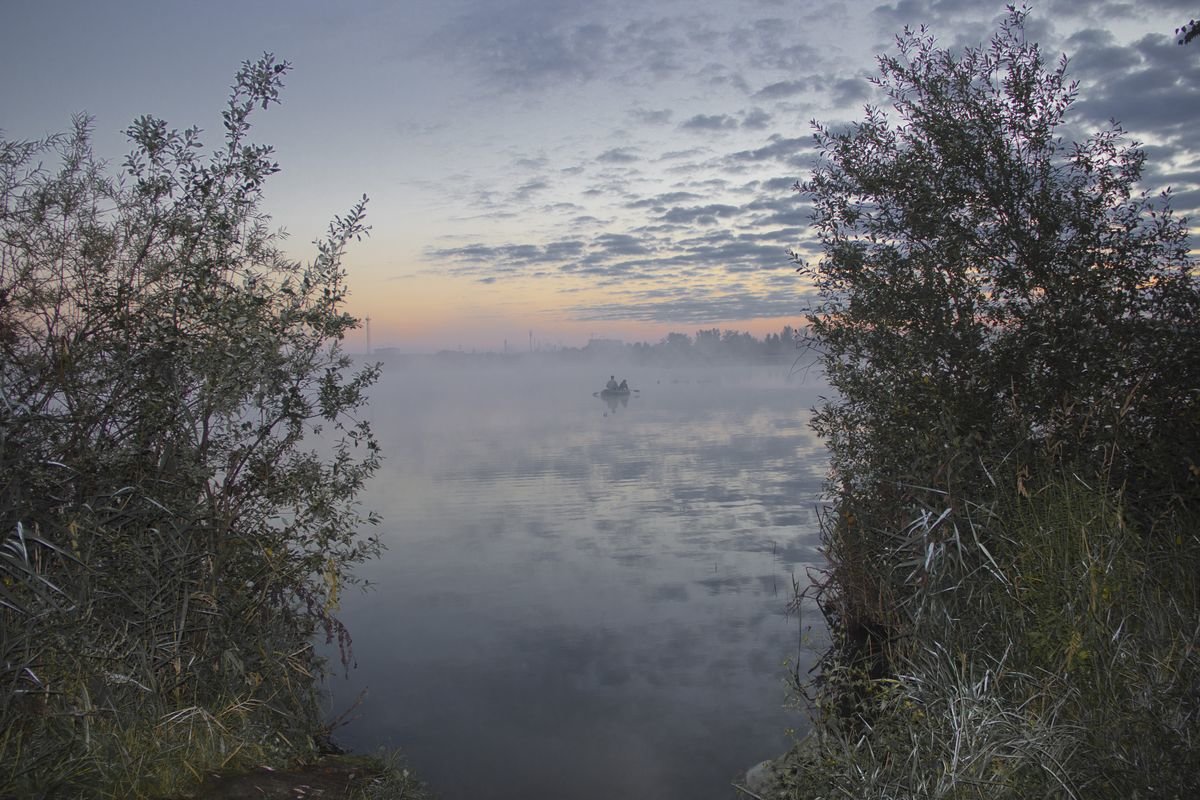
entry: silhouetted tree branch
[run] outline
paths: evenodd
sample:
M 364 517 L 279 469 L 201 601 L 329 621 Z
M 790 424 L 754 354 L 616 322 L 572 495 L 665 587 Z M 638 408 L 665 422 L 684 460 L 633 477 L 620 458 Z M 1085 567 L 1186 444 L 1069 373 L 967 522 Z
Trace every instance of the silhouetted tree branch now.
M 1178 45 L 1184 45 L 1189 43 L 1200 34 L 1200 23 L 1193 19 L 1185 25 L 1175 29 L 1175 34 L 1180 37 L 1178 41 Z

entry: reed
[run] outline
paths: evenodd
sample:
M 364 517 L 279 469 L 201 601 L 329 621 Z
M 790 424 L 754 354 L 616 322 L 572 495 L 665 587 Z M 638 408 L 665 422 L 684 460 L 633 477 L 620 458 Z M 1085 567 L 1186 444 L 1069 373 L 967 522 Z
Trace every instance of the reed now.
M 872 674 L 870 661 L 852 649 L 831 650 L 818 685 L 808 686 L 815 731 L 786 757 L 773 796 L 799 799 L 827 796 L 973 798 L 1185 796 L 1200 780 L 1196 754 L 1200 717 L 1200 539 L 1195 516 L 1176 509 L 1150 531 L 1131 523 L 1121 495 L 1062 471 L 1004 482 L 988 502 L 964 504 L 960 513 L 927 510 L 896 535 L 894 549 L 873 563 L 879 581 L 906 588 L 904 600 L 891 608 L 886 675 Z

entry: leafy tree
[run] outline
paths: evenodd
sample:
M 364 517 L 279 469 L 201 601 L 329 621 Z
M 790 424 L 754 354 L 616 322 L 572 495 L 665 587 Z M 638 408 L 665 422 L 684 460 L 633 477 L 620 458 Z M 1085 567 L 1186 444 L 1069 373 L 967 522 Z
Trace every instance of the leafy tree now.
M 1195 507 L 1200 373 L 1200 301 L 1185 221 L 1170 212 L 1167 195 L 1152 199 L 1137 189 L 1145 154 L 1115 126 L 1072 145 L 1060 136 L 1077 95 L 1064 59 L 1051 67 L 1023 32 L 1024 11 L 1012 10 L 990 46 L 949 53 L 924 28 L 898 36 L 898 56 L 880 56 L 877 85 L 890 99 L 890 109 L 867 107 L 864 119 L 846 128 L 816 127 L 823 161 L 800 189 L 811 198 L 824 256 L 817 265 L 799 264 L 815 283 L 820 298 L 808 318 L 837 397 L 818 410 L 814 427 L 829 441 L 837 506 L 830 546 L 833 572 L 826 599 L 849 648 L 868 651 L 882 670 L 878 640 L 889 638 L 891 610 L 915 588 L 887 580 L 884 565 L 914 518 L 932 508 L 960 514 L 996 480 L 1019 481 L 1039 459 L 1047 459 L 1123 490 L 1127 512 L 1151 529 L 1186 504 Z
M 796 749 L 782 778 L 787 796 L 1086 797 L 1181 796 L 1195 783 L 1200 660 L 1193 645 L 1200 569 L 1200 392 L 1200 291 L 1185 220 L 1171 214 L 1168 194 L 1153 198 L 1139 190 L 1145 154 L 1115 125 L 1072 145 L 1063 140 L 1077 92 L 1064 59 L 1050 65 L 1024 33 L 1025 12 L 1012 9 L 990 44 L 957 52 L 942 49 L 924 28 L 898 36 L 898 55 L 880 57 L 877 84 L 890 102 L 849 127 L 816 127 L 823 158 L 801 190 L 810 195 L 824 255 L 816 265 L 800 264 L 819 292 L 807 321 L 836 395 L 816 411 L 814 425 L 831 446 L 833 508 L 823 532 L 830 567 L 815 590 L 834 637 L 816 685 L 804 686 L 817 712 L 812 736 Z
M 1125 432 L 1169 458 L 1171 475 L 1187 478 L 1185 451 L 1174 446 L 1181 431 L 1170 426 L 1193 410 L 1198 299 L 1185 222 L 1137 189 L 1145 154 L 1116 127 L 1069 146 L 1058 135 L 1077 93 L 1066 78 L 1066 59 L 1048 70 L 1037 47 L 1022 37 L 1023 12 L 1013 11 L 989 49 L 969 49 L 959 58 L 939 48 L 928 33 L 907 31 L 899 40 L 900 57 L 881 57 L 877 85 L 891 97 L 898 124 L 876 106 L 847 131 L 818 127 L 817 138 L 825 160 L 801 189 L 811 196 L 825 256 L 815 268 L 801 265 L 815 280 L 821 299 L 808 318 L 823 347 L 829 378 L 844 397 L 821 412 L 817 426 L 832 439 L 839 478 L 857 486 L 898 479 L 914 464 L 929 465 L 932 436 L 999 452 L 1050 444 L 1085 457 L 1112 443 L 1103 413 L 1121 411 Z M 1125 471 L 1151 469 L 1147 457 L 1126 453 Z
M 261 205 L 264 183 L 278 169 L 269 147 L 249 141 L 252 114 L 276 103 L 289 65 L 268 55 L 242 65 L 223 115 L 224 143 L 205 159 L 197 127 L 179 132 L 153 116 L 138 117 L 126 132 L 133 147 L 118 178 L 109 177 L 91 149 L 91 120 L 76 118 L 73 132 L 36 142 L 0 141 L 0 536 L 5 537 L 0 643 L 3 648 L 0 759 L 26 780 L 19 790 L 0 781 L 0 795 L 58 780 L 85 785 L 113 766 L 113 740 L 166 748 L 172 731 L 154 727 L 175 709 L 195 709 L 212 720 L 234 707 L 258 746 L 297 747 L 316 729 L 311 636 L 321 626 L 348 646 L 348 636 L 333 615 L 340 589 L 353 580 L 350 567 L 380 550 L 377 538 L 362 538 L 356 496 L 379 462 L 369 424 L 355 418 L 378 371 L 368 366 L 353 373 L 337 342 L 359 322 L 345 312 L 344 248 L 365 233 L 365 198 L 333 221 L 312 262 L 302 265 L 286 257 Z M 95 708 L 106 704 L 90 729 L 62 722 L 72 710 Z M 244 740 L 234 744 L 250 758 L 264 757 Z M 195 742 L 195 729 L 177 733 Z

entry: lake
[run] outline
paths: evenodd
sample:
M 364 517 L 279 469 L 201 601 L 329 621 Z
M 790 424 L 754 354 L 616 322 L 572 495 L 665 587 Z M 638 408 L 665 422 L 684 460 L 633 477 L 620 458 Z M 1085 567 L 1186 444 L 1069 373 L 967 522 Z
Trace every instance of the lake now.
M 803 712 L 788 706 L 787 670 L 811 668 L 825 642 L 821 619 L 812 608 L 788 614 L 793 579 L 807 586 L 808 567 L 819 567 L 817 509 L 827 462 L 824 446 L 808 428 L 809 410 L 828 389 L 815 377 L 787 379 L 789 365 L 694 368 L 623 367 L 598 361 L 588 365 L 389 365 L 373 393 L 370 414 L 387 459 L 363 498 L 365 507 L 381 512 L 385 557 L 358 570 L 374 588 L 344 596 L 341 617 L 352 630 L 356 668 L 331 680 L 331 715 L 345 710 L 364 689 L 367 695 L 335 738 L 354 750 L 400 747 L 413 768 L 444 798 L 730 798 L 730 783 L 756 762 L 782 753 L 807 725 Z M 614 371 L 639 392 L 615 401 L 592 396 Z

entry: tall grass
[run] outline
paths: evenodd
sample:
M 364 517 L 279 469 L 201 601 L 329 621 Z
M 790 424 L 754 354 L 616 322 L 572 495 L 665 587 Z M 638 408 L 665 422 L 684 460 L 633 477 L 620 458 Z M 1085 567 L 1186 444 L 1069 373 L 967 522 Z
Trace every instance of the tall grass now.
M 211 558 L 182 530 L 158 531 L 79 517 L 62 529 L 71 540 L 61 545 L 18 524 L 0 547 L 0 679 L 0 797 L 84 796 L 117 798 L 172 795 L 198 783 L 210 771 L 266 764 L 281 765 L 319 749 L 315 675 L 319 665 L 311 647 L 312 622 L 303 621 L 284 604 L 257 603 L 257 592 L 220 589 L 221 576 L 211 573 Z M 272 575 L 258 577 L 264 591 L 270 591 Z
M 810 687 L 815 731 L 782 761 L 772 797 L 1076 798 L 1186 797 L 1200 782 L 1200 556 L 1200 519 L 1180 508 L 1161 514 L 1152 530 L 1131 523 L 1119 494 L 1061 472 L 1014 476 L 1010 470 L 987 503 L 955 503 L 920 511 L 868 564 L 847 565 L 838 585 L 827 585 L 823 602 L 832 609 L 862 599 L 835 595 L 857 575 L 872 573 L 872 585 L 892 586 L 884 674 L 864 652 L 845 646 L 831 650 L 818 686 Z M 854 540 L 843 517 L 826 534 L 827 540 Z

